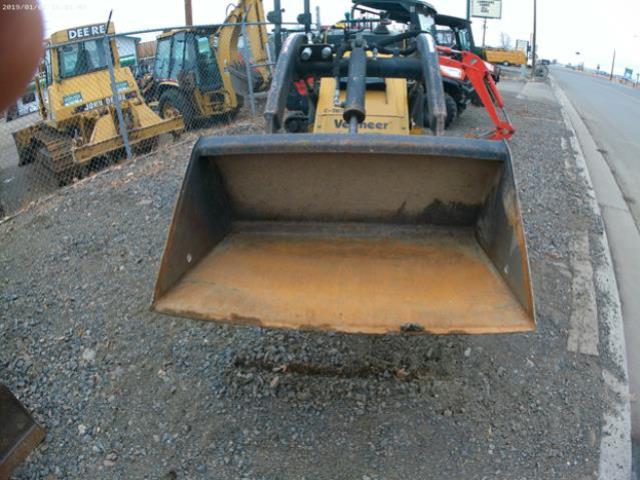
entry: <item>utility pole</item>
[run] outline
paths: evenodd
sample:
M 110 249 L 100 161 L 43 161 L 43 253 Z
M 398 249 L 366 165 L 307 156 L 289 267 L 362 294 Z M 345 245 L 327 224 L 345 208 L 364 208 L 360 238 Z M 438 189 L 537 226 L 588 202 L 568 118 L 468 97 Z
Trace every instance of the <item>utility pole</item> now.
M 616 50 L 614 49 L 613 53 L 613 57 L 611 70 L 610 77 L 610 81 L 612 81 L 614 76 L 614 71 L 616 56 Z
M 487 23 L 487 19 L 485 16 L 483 26 L 483 33 L 482 46 L 484 49 L 486 42 L 486 37 Z
M 274 0 L 274 10 L 267 15 L 267 19 L 274 24 L 274 32 L 273 30 L 274 42 L 275 56 L 276 60 L 279 57 L 282 45 L 282 15 L 281 0 Z
M 320 17 L 320 6 L 316 6 L 316 23 L 317 29 L 319 32 L 322 28 L 322 25 Z
M 471 0 L 467 0 L 466 5 L 466 20 L 469 21 L 470 21 L 471 15 Z
M 184 0 L 185 16 L 185 22 L 187 26 L 189 26 L 193 25 L 192 8 L 192 0 Z
M 533 30 L 532 51 L 532 75 L 535 76 L 537 48 L 537 0 L 533 0 L 534 11 L 533 12 Z

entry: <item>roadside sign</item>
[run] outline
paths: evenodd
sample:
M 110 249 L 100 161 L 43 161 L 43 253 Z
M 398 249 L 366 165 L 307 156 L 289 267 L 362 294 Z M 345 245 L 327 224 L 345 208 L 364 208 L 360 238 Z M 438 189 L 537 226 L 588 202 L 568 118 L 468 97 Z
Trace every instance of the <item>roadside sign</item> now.
M 624 77 L 625 78 L 629 80 L 631 80 L 633 75 L 633 69 L 627 68 L 625 68 Z
M 528 51 L 529 45 L 529 41 L 525 40 L 516 40 L 516 50 L 521 51 L 527 53 Z
M 494 19 L 500 19 L 502 15 L 502 0 L 472 0 L 471 5 L 471 16 L 474 17 Z

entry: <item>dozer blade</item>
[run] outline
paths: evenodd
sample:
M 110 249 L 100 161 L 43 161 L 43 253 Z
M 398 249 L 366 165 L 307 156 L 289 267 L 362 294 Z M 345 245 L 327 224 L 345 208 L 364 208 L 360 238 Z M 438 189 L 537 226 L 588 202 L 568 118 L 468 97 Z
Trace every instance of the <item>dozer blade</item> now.
M 504 142 L 422 136 L 330 135 L 279 135 L 203 138 L 195 145 L 173 216 L 155 290 L 153 308 L 159 312 L 205 320 L 276 327 L 371 333 L 404 332 L 459 333 L 525 332 L 535 328 L 533 300 L 525 241 L 509 151 Z

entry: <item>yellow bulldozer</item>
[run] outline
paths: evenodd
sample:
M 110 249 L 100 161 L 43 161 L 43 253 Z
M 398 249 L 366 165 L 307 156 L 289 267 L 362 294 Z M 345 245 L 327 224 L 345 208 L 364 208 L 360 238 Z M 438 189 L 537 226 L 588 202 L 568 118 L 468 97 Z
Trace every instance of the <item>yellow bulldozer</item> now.
M 535 328 L 534 298 L 531 286 L 527 250 L 509 149 L 504 141 L 444 136 L 445 102 L 436 46 L 431 32 L 436 11 L 423 0 L 355 0 L 344 31 L 321 42 L 301 33 L 289 35 L 278 59 L 265 110 L 266 134 L 201 138 L 195 146 L 176 205 L 158 275 L 152 308 L 161 313 L 238 324 L 375 334 L 392 333 L 500 333 L 529 331 Z M 283 133 L 292 86 L 302 82 L 306 91 L 306 128 L 300 133 Z M 366 31 L 354 16 L 360 11 L 373 24 L 372 12 L 379 12 L 379 26 Z M 384 27 L 391 22 L 407 25 L 406 31 L 394 32 Z
M 112 36 L 106 49 L 104 39 L 106 34 L 115 34 L 115 27 L 110 23 L 108 27 L 104 24 L 89 25 L 56 32 L 51 36 L 49 49 L 35 83 L 42 121 L 13 133 L 21 166 L 37 162 L 55 175 L 61 185 L 81 176 L 89 169 L 108 163 L 124 151 L 123 139 L 120 134 L 108 64 L 107 55 L 111 55 L 114 67 L 115 87 L 120 98 L 123 117 L 131 147 L 136 150 L 147 150 L 154 146 L 159 135 L 167 133 L 178 134 L 184 129 L 183 119 L 176 117 L 163 120 L 147 106 L 136 83 L 130 68 L 120 66 L 115 40 Z
M 168 31 L 158 37 L 153 72 L 141 81 L 142 89 L 148 102 L 157 109 L 163 118 L 182 117 L 188 128 L 198 121 L 211 118 L 231 119 L 240 107 L 239 93 L 245 93 L 249 90 L 246 84 L 249 80 L 246 70 L 247 66 L 252 69 L 253 82 L 251 87 L 255 92 L 268 88 L 270 77 L 267 48 L 268 39 L 265 24 L 257 24 L 265 21 L 261 0 L 242 0 L 229 12 L 223 25 L 204 28 L 188 28 Z M 245 53 L 250 52 L 250 58 L 244 58 L 238 46 L 243 41 Z M 249 23 L 243 30 L 241 25 L 243 21 Z

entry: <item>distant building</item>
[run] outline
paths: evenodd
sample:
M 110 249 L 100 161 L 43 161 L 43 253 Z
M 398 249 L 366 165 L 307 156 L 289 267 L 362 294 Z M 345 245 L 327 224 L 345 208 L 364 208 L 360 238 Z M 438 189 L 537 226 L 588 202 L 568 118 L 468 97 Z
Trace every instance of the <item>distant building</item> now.
M 147 58 L 151 58 L 155 57 L 156 49 L 156 41 L 154 40 L 149 41 L 141 42 L 137 44 L 137 51 L 138 59 L 141 60 Z

